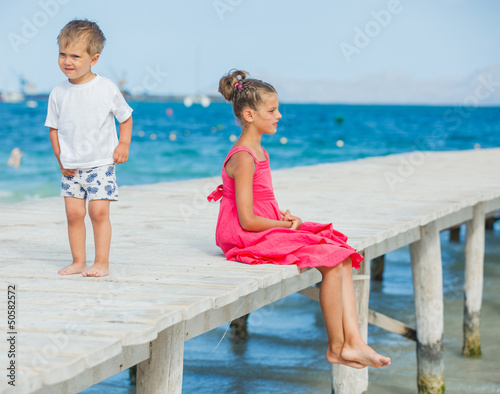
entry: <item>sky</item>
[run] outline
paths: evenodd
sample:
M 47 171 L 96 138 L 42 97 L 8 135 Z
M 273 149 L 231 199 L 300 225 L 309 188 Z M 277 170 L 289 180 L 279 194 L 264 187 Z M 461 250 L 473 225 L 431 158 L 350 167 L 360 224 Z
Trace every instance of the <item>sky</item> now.
M 26 0 L 13 2 L 3 0 L 0 6 L 0 92 L 17 89 L 20 75 L 34 84 L 38 92 L 48 92 L 65 77 L 57 66 L 58 47 L 55 40 L 61 28 L 70 20 L 84 18 L 97 21 L 107 38 L 103 52 L 93 71 L 116 81 L 123 79 L 128 90 L 137 93 L 186 95 L 195 93 L 216 94 L 219 78 L 233 68 L 245 69 L 253 76 L 273 84 L 283 100 L 302 102 L 377 103 L 428 103 L 432 104 L 473 102 L 475 97 L 480 105 L 500 105 L 500 24 L 498 18 L 500 7 L 498 0 L 406 0 L 372 1 L 224 0 L 142 1 L 120 0 Z

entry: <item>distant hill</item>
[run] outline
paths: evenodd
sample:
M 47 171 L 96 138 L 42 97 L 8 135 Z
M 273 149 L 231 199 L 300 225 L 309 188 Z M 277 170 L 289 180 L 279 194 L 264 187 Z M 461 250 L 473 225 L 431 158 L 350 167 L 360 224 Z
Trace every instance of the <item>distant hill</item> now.
M 347 80 L 315 80 L 309 81 L 283 78 L 278 76 L 261 73 L 258 77 L 273 83 L 283 101 L 292 102 L 340 103 L 351 104 L 409 104 L 495 106 L 500 106 L 500 66 L 493 66 L 476 72 L 468 76 L 460 78 L 420 79 L 397 72 L 385 72 Z

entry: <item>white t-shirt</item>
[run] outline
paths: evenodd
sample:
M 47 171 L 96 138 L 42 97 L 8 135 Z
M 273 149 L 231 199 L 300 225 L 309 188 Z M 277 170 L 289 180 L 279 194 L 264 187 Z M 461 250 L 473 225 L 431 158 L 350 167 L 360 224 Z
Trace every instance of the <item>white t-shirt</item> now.
M 125 121 L 131 116 L 132 110 L 115 84 L 107 78 L 97 75 L 88 83 L 77 85 L 73 84 L 66 80 L 55 87 L 49 96 L 48 111 L 45 126 L 58 130 L 58 137 L 61 151 L 60 158 L 63 167 L 68 169 L 83 168 L 89 168 L 113 163 L 113 153 L 118 143 L 114 117 L 121 123 Z

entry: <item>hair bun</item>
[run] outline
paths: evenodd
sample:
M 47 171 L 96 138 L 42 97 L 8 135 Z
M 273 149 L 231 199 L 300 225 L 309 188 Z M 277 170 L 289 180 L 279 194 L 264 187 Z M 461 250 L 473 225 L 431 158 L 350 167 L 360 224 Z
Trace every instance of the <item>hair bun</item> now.
M 227 101 L 232 101 L 236 90 L 237 89 L 236 85 L 246 79 L 247 74 L 245 71 L 233 69 L 226 75 L 221 78 L 219 84 L 219 88 L 218 90 Z

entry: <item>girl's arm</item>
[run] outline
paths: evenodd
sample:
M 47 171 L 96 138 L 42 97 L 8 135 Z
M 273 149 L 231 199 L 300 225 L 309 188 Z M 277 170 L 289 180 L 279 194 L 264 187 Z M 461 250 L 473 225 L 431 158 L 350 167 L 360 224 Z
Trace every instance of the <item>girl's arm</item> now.
M 54 154 L 58 161 L 61 171 L 62 174 L 68 177 L 71 177 L 75 175 L 75 170 L 73 169 L 67 169 L 63 168 L 63 166 L 60 160 L 60 146 L 58 136 L 58 130 L 53 128 L 49 128 L 49 133 L 50 139 Z
M 287 220 L 274 220 L 259 216 L 254 214 L 253 205 L 253 178 L 255 171 L 255 164 L 252 156 L 245 152 L 236 152 L 226 164 L 226 172 L 235 182 L 235 187 L 236 201 L 240 226 L 245 230 L 256 232 L 278 227 L 291 228 L 294 222 Z
M 118 164 L 124 163 L 128 160 L 129 150 L 132 135 L 132 131 L 133 121 L 131 115 L 127 120 L 119 124 L 119 129 L 120 131 L 119 142 L 117 146 L 114 151 L 113 158 L 115 163 Z

